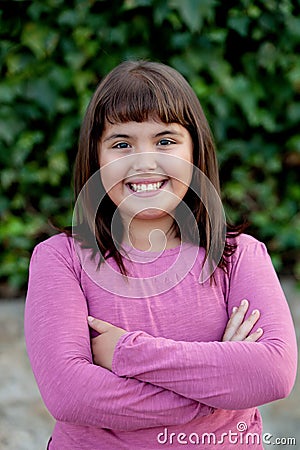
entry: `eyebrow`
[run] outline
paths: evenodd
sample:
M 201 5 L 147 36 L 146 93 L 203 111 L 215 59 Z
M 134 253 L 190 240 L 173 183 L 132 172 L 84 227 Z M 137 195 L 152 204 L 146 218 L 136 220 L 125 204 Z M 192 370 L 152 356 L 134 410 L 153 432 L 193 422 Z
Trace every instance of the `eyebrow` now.
M 179 132 L 169 130 L 165 130 L 161 132 L 156 134 L 154 137 L 159 137 L 165 135 L 170 135 L 179 136 L 183 137 L 183 134 Z
M 105 137 L 104 142 L 115 139 L 119 139 L 121 138 L 126 139 L 130 138 L 130 136 L 125 134 L 111 134 L 113 135 L 109 135 L 106 139 Z
M 165 130 L 158 133 L 153 136 L 154 138 L 164 136 L 164 135 L 179 136 L 183 137 L 183 135 L 182 133 L 169 130 Z M 113 134 L 104 139 L 104 143 L 105 142 L 116 139 L 128 139 L 132 137 L 132 136 L 125 134 Z

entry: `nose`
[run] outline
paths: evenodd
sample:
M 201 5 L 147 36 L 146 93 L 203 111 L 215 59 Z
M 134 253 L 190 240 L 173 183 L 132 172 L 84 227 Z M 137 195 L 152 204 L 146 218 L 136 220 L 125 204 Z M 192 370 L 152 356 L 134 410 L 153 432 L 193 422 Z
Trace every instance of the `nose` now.
M 156 169 L 157 169 L 157 156 L 155 152 L 139 152 L 135 154 L 135 157 L 133 165 L 133 169 L 138 172 L 143 172 L 152 171 Z

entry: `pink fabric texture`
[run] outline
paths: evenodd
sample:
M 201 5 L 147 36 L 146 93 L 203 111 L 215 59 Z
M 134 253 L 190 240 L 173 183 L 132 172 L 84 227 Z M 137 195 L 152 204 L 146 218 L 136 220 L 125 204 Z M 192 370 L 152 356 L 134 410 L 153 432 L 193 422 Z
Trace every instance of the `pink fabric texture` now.
M 79 258 L 72 238 L 59 234 L 38 245 L 32 255 L 25 311 L 25 333 L 27 349 L 34 374 L 45 404 L 56 421 L 49 450 L 88 449 L 92 450 L 125 449 L 189 448 L 240 449 L 263 449 L 261 418 L 256 406 L 287 396 L 292 389 L 296 375 L 297 353 L 294 327 L 286 300 L 266 249 L 262 243 L 245 234 L 237 238 L 238 248 L 230 260 L 228 275 L 218 268 L 215 272 L 215 283 L 199 283 L 204 251 L 194 247 L 188 244 L 156 254 L 136 251 L 129 252 L 133 262 L 128 263 L 129 273 L 141 283 L 137 284 L 119 276 L 115 263 L 111 260 L 95 271 L 96 264 L 90 262 L 90 250 L 82 250 Z M 93 364 L 90 343 L 91 334 L 87 322 L 88 314 L 112 323 L 129 331 L 119 340 L 113 359 L 113 370 L 109 371 Z M 244 297 L 250 302 L 249 315 L 253 309 L 260 309 L 261 316 L 257 325 L 263 328 L 264 333 L 258 342 L 220 342 L 232 308 L 239 305 Z M 161 293 L 157 293 L 164 281 L 160 274 L 165 274 L 165 285 L 170 287 Z

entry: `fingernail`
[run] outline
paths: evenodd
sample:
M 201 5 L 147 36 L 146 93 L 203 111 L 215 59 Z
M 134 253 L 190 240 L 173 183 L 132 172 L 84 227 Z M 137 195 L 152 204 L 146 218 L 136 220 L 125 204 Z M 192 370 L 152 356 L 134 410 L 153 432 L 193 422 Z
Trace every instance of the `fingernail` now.
M 259 328 L 255 331 L 258 333 L 264 332 L 263 331 L 263 329 L 261 328 Z
M 252 315 L 257 315 L 259 312 L 257 309 L 255 310 L 253 310 Z
M 234 313 L 239 309 L 236 307 L 237 306 L 233 307 L 232 312 L 233 313 Z
M 242 299 L 241 306 L 245 306 L 249 303 L 248 302 L 245 298 L 243 301 Z
M 91 316 L 87 316 L 89 317 L 87 318 L 88 322 L 93 322 L 94 320 L 95 319 Z

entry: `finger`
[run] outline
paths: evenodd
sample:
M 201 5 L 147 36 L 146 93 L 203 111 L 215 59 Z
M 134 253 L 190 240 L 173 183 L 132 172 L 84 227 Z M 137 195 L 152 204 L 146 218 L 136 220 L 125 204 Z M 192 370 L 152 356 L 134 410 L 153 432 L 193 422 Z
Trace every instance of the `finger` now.
M 91 316 L 88 316 L 88 323 L 90 327 L 99 333 L 103 333 L 107 332 L 112 325 L 109 323 L 95 318 Z
M 257 322 L 260 316 L 260 312 L 258 310 L 254 310 L 251 314 L 240 326 L 236 331 L 230 340 L 235 341 L 241 341 L 246 339 L 253 328 L 254 326 Z
M 262 328 L 258 328 L 255 332 L 251 334 L 245 339 L 244 340 L 244 341 L 255 342 L 263 335 L 263 331 Z
M 249 303 L 245 298 L 237 309 L 237 307 L 233 308 L 233 310 L 223 336 L 223 341 L 227 340 L 231 340 L 231 339 L 234 335 L 243 321 L 249 306 Z

